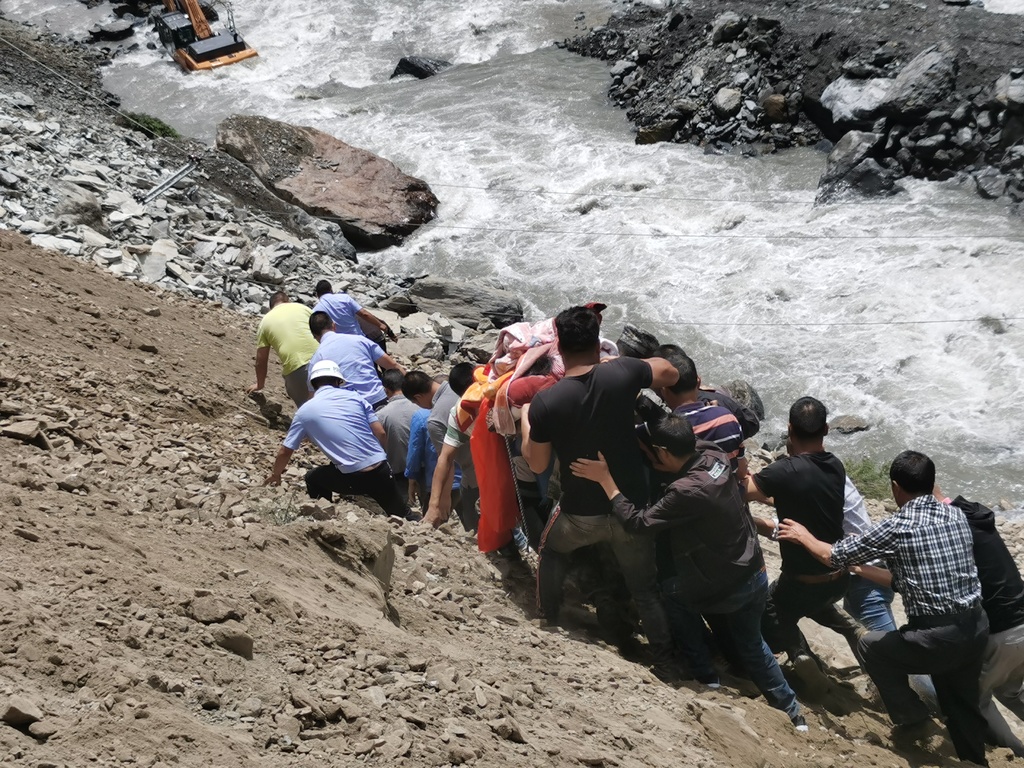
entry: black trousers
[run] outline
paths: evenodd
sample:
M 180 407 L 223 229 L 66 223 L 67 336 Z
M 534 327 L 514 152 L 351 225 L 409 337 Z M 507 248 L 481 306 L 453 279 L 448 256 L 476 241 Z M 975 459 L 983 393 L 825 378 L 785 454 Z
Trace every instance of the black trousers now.
M 849 577 L 845 575 L 833 581 L 808 585 L 784 573 L 769 588 L 769 595 L 762 621 L 762 635 L 774 654 L 786 651 L 791 661 L 797 654 L 810 654 L 810 650 L 797 622 L 805 617 L 844 636 L 858 659 L 858 641 L 862 631 L 854 619 L 834 604 L 845 596 L 848 587 Z
M 930 717 L 929 710 L 909 685 L 907 676 L 913 674 L 931 674 L 940 707 L 947 719 L 946 724 L 959 759 L 986 765 L 985 748 L 986 721 L 979 708 L 979 677 L 989 632 L 988 619 L 980 606 L 964 613 L 942 617 L 912 617 L 906 626 L 891 632 L 870 632 L 860 640 L 860 652 L 864 668 L 875 683 L 892 720 L 897 725 L 921 722 Z
M 365 472 L 343 473 L 333 464 L 324 465 L 308 471 L 305 478 L 307 492 L 310 498 L 322 498 L 333 501 L 334 493 L 367 496 L 374 499 L 383 509 L 385 514 L 406 518 L 410 513 L 409 507 L 402 499 L 391 473 L 389 464 L 385 461 L 373 469 Z

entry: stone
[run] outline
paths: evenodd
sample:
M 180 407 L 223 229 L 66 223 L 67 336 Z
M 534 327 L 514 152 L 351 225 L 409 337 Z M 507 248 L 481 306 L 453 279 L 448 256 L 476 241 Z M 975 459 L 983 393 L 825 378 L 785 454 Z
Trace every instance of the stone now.
M 194 619 L 204 624 L 210 624 L 224 622 L 231 619 L 244 619 L 246 611 L 234 601 L 212 595 L 195 598 L 188 607 L 188 614 Z
M 761 101 L 760 105 L 766 119 L 770 123 L 785 123 L 790 121 L 790 115 L 787 102 L 784 95 L 780 94 L 771 94 Z
M 743 32 L 746 26 L 746 21 L 734 12 L 728 11 L 716 17 L 711 26 L 711 39 L 713 44 L 729 43 L 737 39 Z
M 942 103 L 954 89 L 957 69 L 955 55 L 946 45 L 930 47 L 919 54 L 906 65 L 895 78 L 879 108 L 879 113 L 893 118 L 921 117 Z
M 239 704 L 236 709 L 241 717 L 258 717 L 263 713 L 264 705 L 262 700 L 256 697 L 249 697 Z
M 132 21 L 123 19 L 119 20 L 97 25 L 90 29 L 90 35 L 93 42 L 113 42 L 124 40 L 134 34 Z
M 732 88 L 722 88 L 716 94 L 713 100 L 712 105 L 718 115 L 724 118 L 732 117 L 738 113 L 742 104 L 742 91 Z
M 765 409 L 762 398 L 752 384 L 745 380 L 737 379 L 726 382 L 723 386 L 730 396 L 739 403 L 752 411 L 761 420 L 765 420 Z
M 15 695 L 0 704 L 0 720 L 14 727 L 26 727 L 42 719 L 43 714 L 40 708 L 30 699 L 22 695 Z
M 893 83 L 891 79 L 882 78 L 866 79 L 854 79 L 840 77 L 828 85 L 822 93 L 820 100 L 822 105 L 830 111 L 833 121 L 837 123 L 868 122 L 878 116 Z
M 974 179 L 978 193 L 982 197 L 988 199 L 995 199 L 1004 195 L 1007 190 L 1009 178 L 994 168 L 988 167 L 974 175 Z
M 221 695 L 211 688 L 204 687 L 199 690 L 197 694 L 197 702 L 202 709 L 207 710 L 211 710 L 220 709 L 221 705 Z
M 409 290 L 409 296 L 415 303 L 419 311 L 427 313 L 438 313 L 445 317 L 474 329 L 478 327 L 485 318 L 490 320 L 494 326 L 500 328 L 523 320 L 523 307 L 519 298 L 511 292 L 478 284 L 434 277 L 427 277 L 417 280 Z
M 229 621 L 211 628 L 211 635 L 217 645 L 248 660 L 253 659 L 254 647 L 253 639 L 240 625 L 233 621 Z
M 859 163 L 866 158 L 875 149 L 882 137 L 875 133 L 859 131 L 850 131 L 837 142 L 827 158 L 825 170 L 819 180 L 817 202 L 826 202 L 836 198 L 849 186 L 844 180 Z
M 621 355 L 630 357 L 643 358 L 651 357 L 660 343 L 654 335 L 634 325 L 627 323 L 623 328 L 616 345 Z
M 1008 109 L 1011 113 L 1018 114 L 1024 111 L 1024 78 L 1014 78 L 1010 73 L 1000 77 L 996 82 L 994 99 Z
M 391 76 L 392 79 L 403 75 L 409 75 L 421 79 L 429 78 L 452 66 L 451 62 L 445 60 L 416 56 L 408 56 L 401 58 Z
M 867 421 L 860 417 L 851 415 L 842 415 L 834 418 L 829 422 L 829 426 L 830 430 L 843 434 L 851 434 L 871 429 L 870 425 Z
M 31 443 L 36 441 L 40 434 L 42 425 L 40 421 L 35 419 L 25 419 L 0 428 L 0 436 L 11 438 Z
M 153 242 L 147 254 L 140 254 L 140 261 L 143 279 L 149 282 L 156 282 L 167 275 L 167 262 L 179 258 L 179 253 L 176 245 L 173 241 L 166 239 L 161 239 Z
M 49 720 L 32 722 L 28 727 L 29 734 L 40 741 L 45 741 L 58 733 L 60 729 L 57 723 Z
M 313 128 L 295 126 L 261 117 L 235 115 L 222 122 L 217 130 L 217 147 L 248 166 L 265 185 L 279 197 L 311 214 L 335 221 L 347 239 L 357 246 L 366 249 L 378 249 L 399 244 L 420 226 L 434 218 L 438 200 L 425 181 L 403 174 L 393 163 L 365 150 L 352 146 Z

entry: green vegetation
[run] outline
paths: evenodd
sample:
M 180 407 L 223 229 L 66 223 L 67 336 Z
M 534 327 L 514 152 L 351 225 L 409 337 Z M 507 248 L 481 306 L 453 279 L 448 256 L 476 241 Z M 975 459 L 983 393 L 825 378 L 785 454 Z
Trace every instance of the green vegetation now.
M 175 129 L 158 118 L 144 113 L 126 113 L 118 117 L 117 122 L 123 126 L 140 132 L 151 138 L 177 138 L 181 136 Z
M 251 507 L 252 511 L 259 515 L 265 524 L 278 526 L 287 525 L 296 521 L 300 515 L 299 508 L 294 502 L 294 493 L 285 500 L 277 499 L 266 499 L 255 502 Z
M 860 492 L 866 498 L 885 501 L 891 499 L 891 491 L 889 477 L 889 464 L 876 462 L 868 458 L 863 457 L 857 460 L 844 462 L 848 475 Z

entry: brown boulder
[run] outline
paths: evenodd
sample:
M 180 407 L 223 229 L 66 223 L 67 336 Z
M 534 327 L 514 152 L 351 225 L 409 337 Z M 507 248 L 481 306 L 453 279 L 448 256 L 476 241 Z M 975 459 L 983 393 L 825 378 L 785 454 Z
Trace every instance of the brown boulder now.
M 248 166 L 264 184 L 280 198 L 312 214 L 337 223 L 346 237 L 359 249 L 377 249 L 399 244 L 420 226 L 433 218 L 439 201 L 425 182 L 405 174 L 392 163 L 366 150 L 351 146 L 325 133 L 310 127 L 300 127 L 262 117 L 235 115 L 218 125 L 217 147 Z

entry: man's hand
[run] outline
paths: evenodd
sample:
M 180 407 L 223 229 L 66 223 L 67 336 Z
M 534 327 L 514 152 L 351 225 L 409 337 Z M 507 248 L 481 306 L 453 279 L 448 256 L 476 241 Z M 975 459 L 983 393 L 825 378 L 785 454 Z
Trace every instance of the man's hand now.
M 423 520 L 434 528 L 438 528 L 443 524 L 448 521 L 450 512 L 442 510 L 439 504 L 432 500 L 430 504 L 426 515 Z
M 246 392 L 250 395 L 262 391 L 263 385 L 257 383 L 247 388 Z
M 390 326 L 385 323 L 383 329 L 382 329 L 388 339 L 393 342 L 399 341 L 397 336 Z
M 282 478 L 281 474 L 277 473 L 272 473 L 266 477 L 266 478 L 263 482 L 263 486 L 277 486 L 281 484 Z
M 792 520 L 786 519 L 779 522 L 779 531 L 778 540 L 785 541 L 805 545 L 815 540 L 806 527 L 799 523 Z
M 570 468 L 574 475 L 602 484 L 606 481 L 611 481 L 611 475 L 607 464 L 603 455 L 599 451 L 597 460 L 581 458 L 571 463 Z

